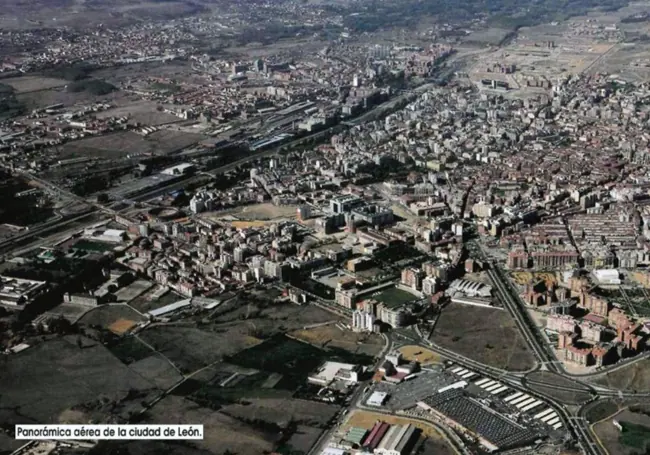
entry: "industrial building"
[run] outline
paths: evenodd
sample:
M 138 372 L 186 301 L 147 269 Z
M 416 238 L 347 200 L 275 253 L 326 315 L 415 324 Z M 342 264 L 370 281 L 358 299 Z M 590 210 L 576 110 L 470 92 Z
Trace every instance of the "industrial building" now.
M 165 169 L 160 173 L 173 176 L 176 175 L 187 175 L 193 173 L 196 169 L 195 165 L 187 163 L 183 163 Z
M 13 309 L 18 309 L 23 308 L 48 289 L 47 288 L 47 283 L 43 281 L 39 281 L 16 278 L 4 276 L 0 276 L 0 304 L 1 304 Z
M 418 429 L 411 424 L 401 425 L 392 425 L 378 420 L 370 431 L 370 433 L 363 442 L 363 447 L 366 452 L 374 453 L 376 455 L 403 455 L 409 453 L 417 440 Z
M 456 279 L 450 283 L 449 290 L 449 294 L 453 294 L 459 292 L 467 296 L 472 297 L 481 297 L 486 298 L 491 296 L 492 290 L 490 286 L 479 282 L 461 279 Z
M 322 386 L 326 386 L 332 383 L 333 381 L 338 380 L 350 383 L 355 383 L 359 382 L 359 378 L 363 371 L 363 367 L 357 365 L 326 361 L 318 369 L 314 374 L 308 377 L 308 382 Z

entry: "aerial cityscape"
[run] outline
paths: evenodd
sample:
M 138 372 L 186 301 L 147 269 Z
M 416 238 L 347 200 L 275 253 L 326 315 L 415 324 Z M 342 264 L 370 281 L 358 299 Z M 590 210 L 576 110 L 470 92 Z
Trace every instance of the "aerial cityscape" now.
M 225 0 L 87 1 L 3 1 L 0 20 L 0 455 L 472 455 L 477 454 L 650 455 L 650 2 L 617 0 L 472 0 L 230 1 Z M 18 438 L 19 425 L 203 425 L 201 438 L 81 438 Z

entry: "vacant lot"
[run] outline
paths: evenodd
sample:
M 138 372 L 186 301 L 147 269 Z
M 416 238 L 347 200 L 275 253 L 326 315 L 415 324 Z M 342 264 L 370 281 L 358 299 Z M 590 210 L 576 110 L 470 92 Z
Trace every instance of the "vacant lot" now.
M 109 304 L 107 305 L 99 306 L 86 313 L 80 319 L 78 323 L 90 326 L 99 326 L 107 329 L 120 320 L 122 326 L 124 321 L 140 322 L 146 320 L 146 318 L 138 313 L 132 308 L 126 305 L 120 304 Z
M 120 289 L 116 292 L 117 302 L 129 303 L 137 297 L 143 294 L 148 290 L 153 287 L 153 283 L 147 280 L 137 280 L 125 287 Z
M 218 313 L 214 320 L 217 329 L 230 329 L 236 327 L 245 332 L 260 338 L 267 338 L 279 333 L 289 332 L 302 329 L 311 324 L 323 323 L 335 320 L 336 316 L 315 306 L 307 305 L 299 306 L 292 303 L 276 303 L 253 296 L 235 299 L 218 307 Z
M 513 281 L 517 284 L 521 286 L 532 283 L 535 283 L 542 280 L 547 282 L 551 282 L 556 283 L 557 279 L 554 273 L 544 272 L 513 272 L 512 275 Z
M 626 410 L 622 411 L 608 419 L 594 425 L 593 429 L 602 444 L 610 454 L 622 455 L 626 455 L 646 453 L 645 449 L 650 446 L 650 416 L 644 414 L 636 413 Z M 616 419 L 624 428 L 623 432 L 619 431 L 611 422 Z
M 495 309 L 464 305 L 452 303 L 444 309 L 436 326 L 431 340 L 435 343 L 469 358 L 495 367 L 513 371 L 523 371 L 532 368 L 535 362 L 524 341 L 517 329 L 514 322 L 506 311 Z
M 650 391 L 650 361 L 646 359 L 637 362 L 633 364 L 616 370 L 598 378 L 594 382 L 601 385 L 620 390 L 627 391 L 632 391 L 645 392 Z
M 379 354 L 382 350 L 384 342 L 381 336 L 376 334 L 366 334 L 356 333 L 349 330 L 342 330 L 334 324 L 292 332 L 291 336 L 314 345 L 322 347 L 337 347 L 355 353 L 361 353 L 375 356 Z
M 220 360 L 223 356 L 236 354 L 242 350 L 259 343 L 260 341 L 252 337 L 240 333 L 236 330 L 225 330 L 217 332 L 189 327 L 159 326 L 150 328 L 140 333 L 139 337 L 170 360 L 181 370 L 185 372 L 192 372 Z
M 67 143 L 63 146 L 61 157 L 68 158 L 86 156 L 105 158 L 117 158 L 129 155 L 142 155 L 148 153 L 159 155 L 166 155 L 180 150 L 203 140 L 204 136 L 198 134 L 169 130 L 160 130 L 145 137 L 133 131 L 124 131 L 87 138 Z
M 101 101 L 111 102 L 117 95 L 116 93 L 100 96 L 93 95 L 86 91 L 78 92 L 68 92 L 62 87 L 45 90 L 28 92 L 18 94 L 17 99 L 26 106 L 27 110 L 40 109 L 53 105 L 61 103 L 68 107 L 80 103 L 89 103 Z
M 66 80 L 46 77 L 34 76 L 24 76 L 15 78 L 3 79 L 2 83 L 9 85 L 18 93 L 25 93 L 50 89 L 64 86 L 69 83 Z
M 296 214 L 297 206 L 293 206 L 289 205 L 285 206 L 276 206 L 270 203 L 265 203 L 263 204 L 257 204 L 245 207 L 238 213 L 232 214 L 236 217 L 243 220 L 269 220 L 277 218 L 295 218 Z
M 403 355 L 404 359 L 408 361 L 416 361 L 425 366 L 427 365 L 438 364 L 440 363 L 442 359 L 440 355 L 432 351 L 422 347 L 413 345 L 412 347 L 411 345 L 399 348 L 399 352 Z
M 227 450 L 240 455 L 258 455 L 272 451 L 280 435 L 276 432 L 254 427 L 236 419 L 210 409 L 201 407 L 193 402 L 177 396 L 169 395 L 154 406 L 148 413 L 147 421 L 151 423 L 172 425 L 177 424 L 195 424 L 199 423 L 204 425 L 204 440 L 195 442 L 197 448 L 207 450 L 216 454 L 222 454 Z
M 128 117 L 131 122 L 146 126 L 156 126 L 169 123 L 180 122 L 181 119 L 169 113 L 158 111 L 156 103 L 150 101 L 142 100 L 134 102 L 128 102 L 115 108 L 100 112 L 96 114 L 96 118 L 103 119 L 113 117 Z
M 132 363 L 129 366 L 131 370 L 153 383 L 162 390 L 166 390 L 173 386 L 183 379 L 180 373 L 165 359 L 161 355 L 155 354 Z
M 104 397 L 112 401 L 119 401 L 125 398 L 130 391 L 155 391 L 155 385 L 130 370 L 100 344 L 88 339 L 82 339 L 83 348 L 78 347 L 75 336 L 49 340 L 19 354 L 7 357 L 0 371 L 0 426 L 22 423 L 50 423 L 58 421 L 59 415 L 72 407 Z

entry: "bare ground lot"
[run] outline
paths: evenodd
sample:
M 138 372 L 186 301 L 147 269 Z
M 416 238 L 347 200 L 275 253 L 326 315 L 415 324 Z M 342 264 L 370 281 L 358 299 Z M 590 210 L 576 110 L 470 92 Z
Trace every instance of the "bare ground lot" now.
M 321 347 L 335 347 L 347 350 L 353 353 L 358 353 L 376 356 L 381 352 L 384 344 L 383 339 L 378 334 L 361 334 L 342 330 L 334 324 L 291 332 L 291 336 L 314 345 Z
M 143 100 L 133 102 L 129 102 L 125 104 L 105 111 L 99 112 L 95 114 L 98 119 L 103 119 L 111 117 L 129 117 L 131 122 L 143 125 L 156 126 L 171 123 L 180 122 L 181 119 L 171 114 L 164 112 L 157 111 L 157 104 L 151 101 Z
M 183 379 L 180 373 L 165 359 L 158 355 L 153 355 L 130 364 L 129 368 L 136 373 L 153 383 L 162 390 L 166 390 L 173 386 Z
M 183 80 L 193 74 L 190 64 L 181 60 L 166 62 L 153 62 L 128 64 L 116 67 L 101 69 L 93 72 L 93 77 L 99 78 L 115 85 L 120 85 L 129 83 L 132 79 L 140 79 L 144 76 L 151 78 L 166 78 Z
M 116 92 L 102 96 L 96 96 L 86 92 L 68 92 L 62 87 L 45 90 L 21 93 L 16 96 L 17 100 L 24 104 L 28 110 L 41 109 L 52 105 L 61 103 L 65 106 L 70 106 L 81 103 L 86 104 L 102 101 L 109 102 L 119 96 Z
M 126 305 L 118 304 L 108 304 L 93 309 L 80 318 L 79 323 L 90 326 L 100 326 L 103 328 L 107 328 L 119 320 L 127 320 L 137 322 L 146 320 L 146 318 L 138 313 L 132 308 Z
M 125 287 L 120 289 L 116 292 L 117 302 L 128 303 L 143 294 L 154 286 L 153 283 L 147 280 L 137 280 Z
M 625 445 L 620 442 L 621 432 L 611 423 L 614 419 L 622 423 L 630 423 L 644 426 L 650 428 L 650 416 L 639 413 L 635 413 L 625 409 L 606 420 L 597 423 L 593 426 L 593 430 L 601 443 L 606 449 L 608 453 L 614 455 L 629 455 L 643 453 Z
M 650 391 L 650 360 L 645 359 L 630 365 L 606 374 L 593 381 L 597 384 L 624 391 L 632 391 L 645 392 Z
M 17 94 L 51 89 L 54 88 L 62 87 L 68 84 L 68 81 L 61 79 L 36 76 L 23 76 L 21 77 L 2 79 L 1 83 L 12 86 Z
M 534 367 L 534 359 L 509 314 L 503 310 L 458 304 L 452 303 L 443 310 L 431 339 L 434 343 L 477 361 L 499 368 L 512 371 L 523 371 Z
M 180 397 L 169 395 L 154 406 L 147 414 L 147 422 L 161 424 L 193 424 L 200 423 L 204 425 L 204 440 L 195 442 L 195 447 L 206 450 L 216 454 L 223 454 L 227 449 L 239 455 L 259 455 L 266 452 L 271 452 L 279 435 L 253 427 L 236 419 L 200 406 L 190 401 Z
M 141 155 L 149 153 L 160 155 L 166 155 L 180 150 L 203 140 L 206 137 L 198 134 L 167 130 L 162 130 L 144 137 L 132 131 L 125 131 L 87 138 L 67 143 L 62 148 L 61 158 L 65 158 L 85 156 L 95 156 L 105 158 L 117 158 L 129 155 Z
M 65 411 L 75 406 L 105 397 L 110 400 L 123 400 L 130 391 L 155 391 L 155 385 L 134 373 L 110 353 L 106 348 L 90 339 L 84 339 L 82 350 L 77 345 L 75 336 L 48 340 L 21 353 L 7 357 L 0 371 L 0 425 L 5 426 L 20 423 L 50 423 L 57 422 L 60 415 Z
M 302 329 L 311 324 L 323 323 L 336 320 L 336 316 L 326 311 L 311 305 L 300 306 L 290 303 L 273 303 L 250 299 L 243 297 L 221 305 L 218 309 L 218 313 L 213 320 L 219 329 L 229 328 L 233 326 L 237 326 L 256 336 L 265 338 L 281 332 L 289 332 Z
M 584 387 L 569 379 L 547 371 L 536 371 L 526 376 L 526 381 L 535 381 L 541 383 L 549 384 L 550 386 L 536 384 L 532 382 L 527 382 L 528 387 L 541 393 L 547 394 L 555 398 L 565 404 L 581 404 L 592 398 L 588 388 Z M 569 390 L 571 389 L 582 389 L 580 390 Z

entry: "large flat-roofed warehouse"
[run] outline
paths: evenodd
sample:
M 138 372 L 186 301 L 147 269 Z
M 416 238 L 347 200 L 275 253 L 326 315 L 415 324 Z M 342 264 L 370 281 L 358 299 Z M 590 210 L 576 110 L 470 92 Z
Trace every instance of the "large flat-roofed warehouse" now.
M 481 444 L 490 451 L 521 446 L 533 441 L 540 436 L 527 428 L 484 406 L 477 401 L 467 396 L 463 390 L 454 389 L 433 395 L 418 403 L 418 406 L 436 414 L 445 420 L 450 426 L 462 429 L 476 436 Z

